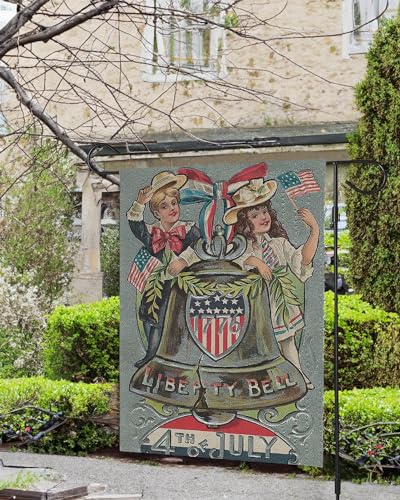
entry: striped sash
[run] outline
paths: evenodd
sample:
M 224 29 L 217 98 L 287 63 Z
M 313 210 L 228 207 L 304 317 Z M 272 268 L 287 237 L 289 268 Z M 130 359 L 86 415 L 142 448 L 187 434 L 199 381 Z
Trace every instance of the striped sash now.
M 267 240 L 264 239 L 262 243 L 262 252 L 263 262 L 264 262 L 272 269 L 276 267 L 278 265 L 279 261 L 277 256 L 269 244 Z

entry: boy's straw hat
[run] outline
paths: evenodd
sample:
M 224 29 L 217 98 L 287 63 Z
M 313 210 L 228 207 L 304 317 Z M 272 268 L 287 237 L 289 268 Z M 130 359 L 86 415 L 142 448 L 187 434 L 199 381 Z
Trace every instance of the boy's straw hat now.
M 184 175 L 179 174 L 177 175 L 168 171 L 164 171 L 159 173 L 154 176 L 151 182 L 151 190 L 153 194 L 158 191 L 165 188 L 171 188 L 180 189 L 186 182 L 188 178 Z
M 224 224 L 231 225 L 237 223 L 237 217 L 238 213 L 241 209 L 256 206 L 263 203 L 271 198 L 275 193 L 277 188 L 277 184 L 275 180 L 264 181 L 261 177 L 260 179 L 254 179 L 234 193 L 232 198 L 235 203 L 235 206 L 227 210 L 223 217 Z

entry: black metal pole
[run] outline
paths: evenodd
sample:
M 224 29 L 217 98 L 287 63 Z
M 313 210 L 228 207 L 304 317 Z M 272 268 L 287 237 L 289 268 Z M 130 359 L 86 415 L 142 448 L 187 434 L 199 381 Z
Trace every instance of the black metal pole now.
M 334 420 L 335 455 L 335 492 L 337 500 L 340 498 L 341 488 L 340 468 L 339 459 L 339 433 L 340 429 L 339 416 L 339 350 L 338 327 L 338 218 L 338 163 L 333 161 L 334 171 L 334 176 L 333 189 L 334 201 L 333 205 L 334 215 L 333 219 L 334 227 L 334 401 L 335 405 Z

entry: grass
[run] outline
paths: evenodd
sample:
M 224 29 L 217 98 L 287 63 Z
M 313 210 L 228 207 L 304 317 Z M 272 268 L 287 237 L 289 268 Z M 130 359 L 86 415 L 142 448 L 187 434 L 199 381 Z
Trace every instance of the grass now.
M 34 484 L 37 479 L 36 475 L 29 472 L 19 472 L 15 478 L 11 478 L 6 480 L 0 480 L 0 491 L 3 489 L 25 489 Z

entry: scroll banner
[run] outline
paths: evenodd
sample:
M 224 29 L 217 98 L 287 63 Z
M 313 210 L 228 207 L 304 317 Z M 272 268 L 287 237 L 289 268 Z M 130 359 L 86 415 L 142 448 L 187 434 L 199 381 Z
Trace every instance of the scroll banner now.
M 234 167 L 221 165 L 134 169 L 121 171 L 121 334 L 120 375 L 121 397 L 120 447 L 123 451 L 215 459 L 229 459 L 271 463 L 321 466 L 323 449 L 323 321 L 324 271 L 323 266 L 324 162 L 275 162 L 258 161 L 255 165 L 243 164 Z

